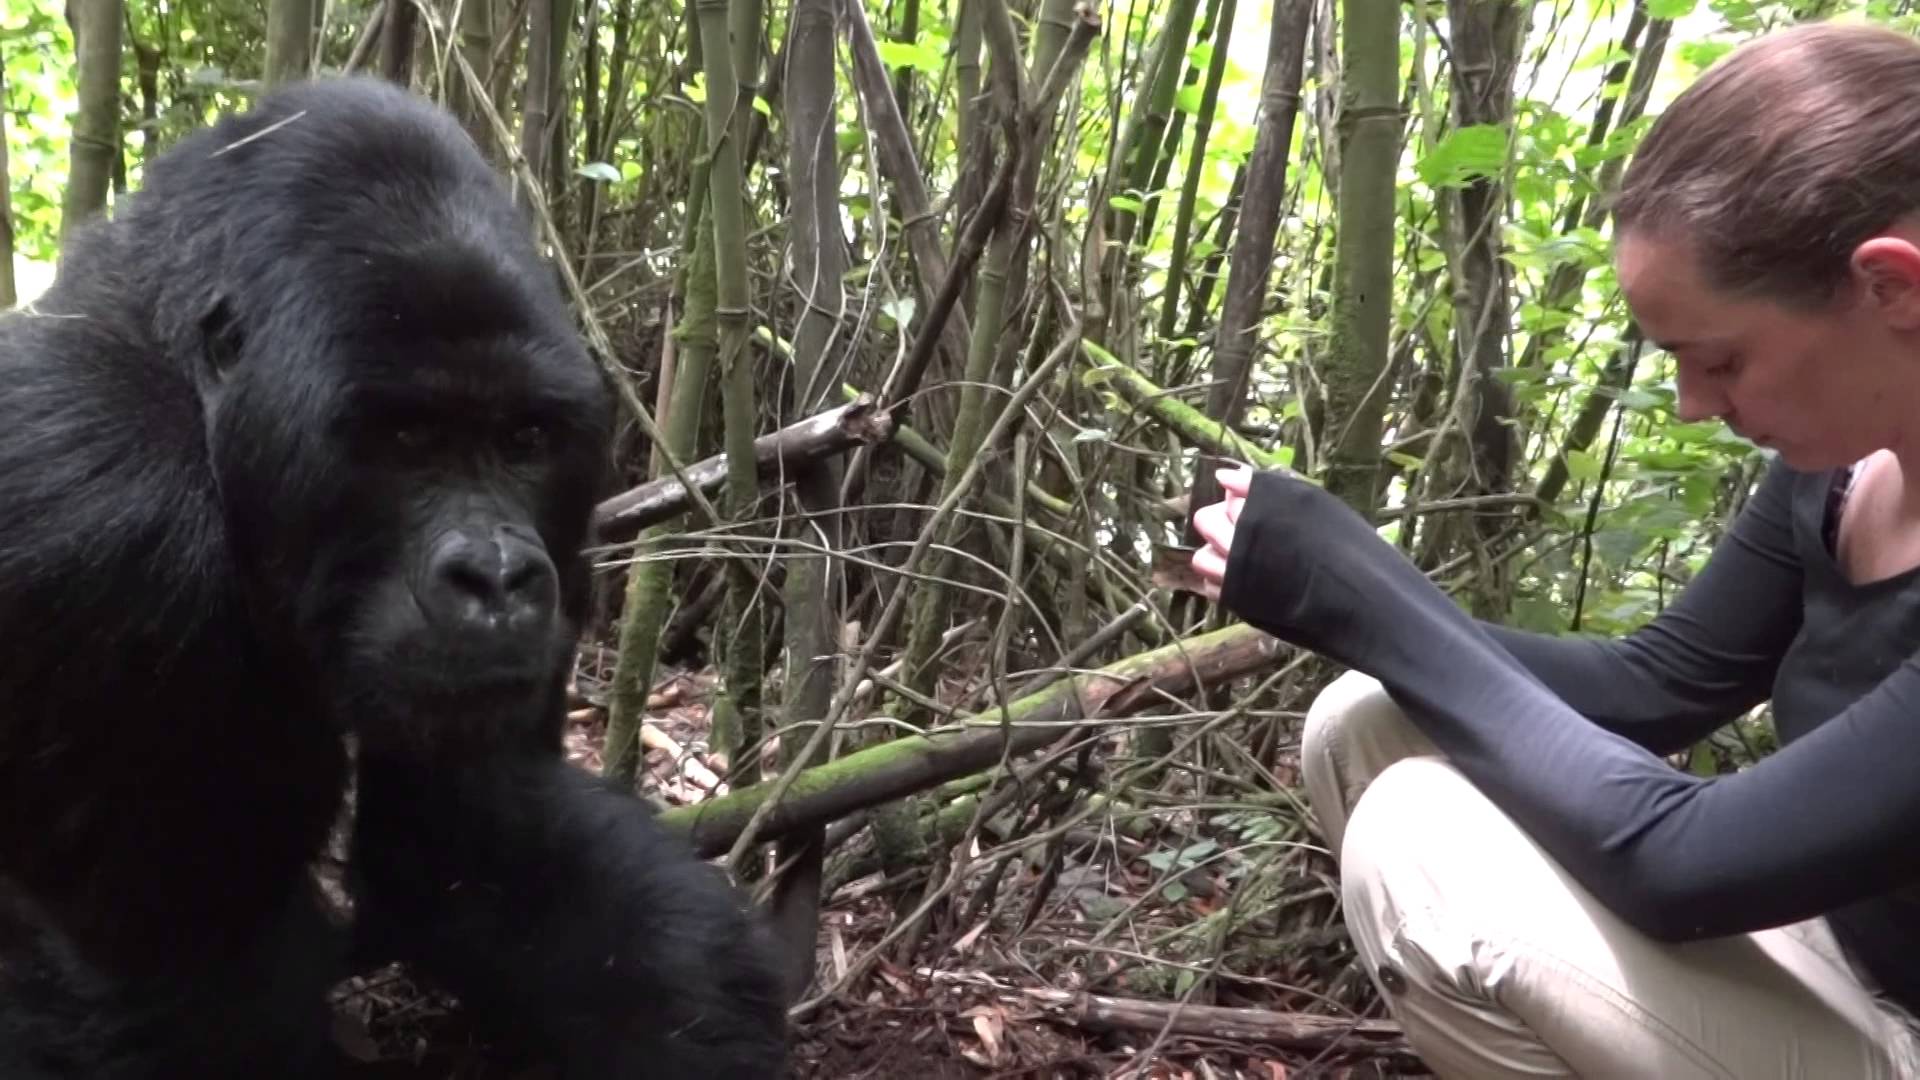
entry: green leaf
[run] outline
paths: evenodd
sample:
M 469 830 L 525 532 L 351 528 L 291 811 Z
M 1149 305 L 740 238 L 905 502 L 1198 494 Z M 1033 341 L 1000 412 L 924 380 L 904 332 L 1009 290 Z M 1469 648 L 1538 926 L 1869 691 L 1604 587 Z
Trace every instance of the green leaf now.
M 1144 203 L 1136 197 L 1125 195 L 1115 195 L 1108 198 L 1109 206 L 1113 209 L 1131 213 L 1138 214 L 1144 210 Z
M 904 327 L 910 323 L 916 310 L 916 300 L 908 295 L 884 301 L 881 306 L 882 311 L 892 319 L 897 326 Z
M 1590 452 L 1575 450 L 1568 450 L 1565 455 L 1569 474 L 1579 481 L 1589 482 L 1600 478 L 1602 466 L 1600 460 Z
M 1647 14 L 1650 18 L 1666 20 L 1678 20 L 1690 14 L 1696 6 L 1696 0 L 1650 0 L 1646 5 Z
M 607 183 L 618 183 L 622 178 L 621 172 L 606 162 L 591 162 L 577 167 L 575 173 L 586 178 Z
M 1198 116 L 1203 102 L 1203 87 L 1197 83 L 1181 88 L 1175 98 L 1175 107 L 1179 110 L 1190 115 Z
M 1681 451 L 1650 450 L 1635 453 L 1632 460 L 1648 470 L 1670 472 L 1680 472 L 1691 471 L 1702 463 L 1698 456 Z
M 890 68 L 907 68 L 938 75 L 943 67 L 940 56 L 924 46 L 914 43 L 882 40 L 876 43 L 877 51 L 883 63 Z
M 1661 433 L 1680 445 L 1713 442 L 1717 435 L 1725 429 L 1716 421 L 1698 421 L 1690 423 L 1677 423 L 1669 425 Z
M 1616 43 L 1604 43 L 1581 58 L 1573 65 L 1573 70 L 1587 70 L 1631 60 L 1633 54 Z M 1692 0 L 1686 0 L 1688 8 L 1692 7 Z
M 1733 48 L 1732 42 L 1716 41 L 1702 41 L 1683 44 L 1680 49 L 1680 54 L 1685 63 L 1696 70 L 1703 70 L 1716 62 Z
M 1648 412 L 1663 408 L 1667 405 L 1669 399 L 1640 388 L 1629 388 L 1616 394 L 1616 400 L 1622 409 L 1637 412 Z
M 1449 132 L 1427 157 L 1418 162 L 1417 172 L 1428 185 L 1436 188 L 1463 187 L 1479 178 L 1498 175 L 1505 167 L 1507 152 L 1507 134 L 1503 128 L 1493 125 L 1472 125 Z

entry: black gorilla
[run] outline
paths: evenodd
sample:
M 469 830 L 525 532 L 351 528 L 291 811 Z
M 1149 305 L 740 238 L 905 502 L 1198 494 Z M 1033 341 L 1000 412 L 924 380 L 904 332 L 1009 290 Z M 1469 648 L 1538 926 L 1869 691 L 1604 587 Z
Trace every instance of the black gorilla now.
M 77 232 L 48 295 L 0 325 L 0 1080 L 320 1076 L 336 1071 L 325 998 L 346 957 L 310 876 L 343 796 L 348 732 L 358 739 L 357 814 L 350 873 L 360 945 L 440 981 L 495 1034 L 581 1077 L 762 1078 L 780 1071 L 785 1029 L 771 951 L 733 891 L 654 824 L 642 803 L 565 764 L 560 749 L 564 683 L 589 584 L 583 549 L 606 465 L 612 399 L 505 189 L 451 118 L 403 90 L 366 79 L 330 79 L 289 87 L 171 149 L 113 220 Z

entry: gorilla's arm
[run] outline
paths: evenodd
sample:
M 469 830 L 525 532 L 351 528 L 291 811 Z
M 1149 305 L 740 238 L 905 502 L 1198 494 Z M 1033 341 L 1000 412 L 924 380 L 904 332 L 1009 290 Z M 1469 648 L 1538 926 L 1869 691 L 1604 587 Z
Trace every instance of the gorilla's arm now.
M 323 917 L 307 870 L 335 815 L 345 768 L 338 735 L 282 674 L 268 675 L 228 551 L 214 483 L 207 471 L 199 400 L 148 332 L 138 257 L 158 246 L 128 239 L 119 222 L 85 226 L 63 246 L 59 279 L 32 308 L 0 314 L 0 700 L 0 1076 L 10 1080 L 123 1080 L 181 1076 L 323 1076 L 330 1061 L 326 988 L 337 978 L 335 933 Z M 121 215 L 165 227 L 166 208 L 144 204 Z
M 501 1032 L 519 1032 L 562 1065 L 565 1077 L 654 1077 L 764 1080 L 779 1075 L 785 1047 L 784 1005 L 769 943 L 726 882 L 655 822 L 644 803 L 555 758 L 538 758 L 430 765 L 362 758 L 353 867 L 358 921 L 374 945 L 439 980 Z

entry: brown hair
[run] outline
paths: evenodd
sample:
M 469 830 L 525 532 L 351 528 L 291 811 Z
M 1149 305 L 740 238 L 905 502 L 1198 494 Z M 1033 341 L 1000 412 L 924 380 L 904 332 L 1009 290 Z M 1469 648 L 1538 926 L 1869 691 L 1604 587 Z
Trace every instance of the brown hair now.
M 1648 132 L 1612 201 L 1617 234 L 1640 231 L 1677 233 L 1693 244 L 1709 281 L 1722 289 L 1812 306 L 1832 299 L 1846 279 L 1854 247 L 1920 207 L 1920 40 L 1872 26 L 1815 23 L 1768 35 L 1733 51 L 1679 95 Z

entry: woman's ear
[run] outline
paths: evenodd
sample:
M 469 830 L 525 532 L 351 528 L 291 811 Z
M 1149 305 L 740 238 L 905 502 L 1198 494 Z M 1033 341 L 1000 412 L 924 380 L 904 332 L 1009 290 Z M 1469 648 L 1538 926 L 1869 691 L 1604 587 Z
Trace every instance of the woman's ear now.
M 1850 264 L 1855 279 L 1863 288 L 1863 298 L 1877 310 L 1888 324 L 1897 330 L 1920 331 L 1920 245 L 1903 231 L 1871 237 L 1855 249 Z

